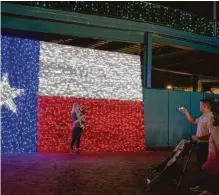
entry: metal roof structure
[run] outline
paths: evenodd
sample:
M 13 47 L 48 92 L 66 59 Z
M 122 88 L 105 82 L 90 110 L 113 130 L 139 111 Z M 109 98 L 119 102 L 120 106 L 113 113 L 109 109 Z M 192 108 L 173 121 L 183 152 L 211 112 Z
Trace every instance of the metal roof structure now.
M 219 68 L 218 64 L 219 58 L 219 25 L 217 22 L 217 36 L 213 37 L 213 21 L 203 17 L 194 15 L 178 10 L 171 9 L 146 2 L 53 2 L 14 2 L 12 3 L 2 3 L 2 29 L 3 33 L 28 34 L 28 36 L 36 37 L 42 40 L 71 45 L 111 51 L 120 52 L 136 55 L 146 54 L 145 59 L 142 59 L 145 68 L 144 73 L 152 72 L 152 87 L 161 88 L 165 85 L 172 82 L 178 85 L 191 85 L 191 76 L 211 78 L 219 78 Z M 182 72 L 186 74 L 176 75 L 172 73 Z M 173 17 L 178 15 L 178 19 Z

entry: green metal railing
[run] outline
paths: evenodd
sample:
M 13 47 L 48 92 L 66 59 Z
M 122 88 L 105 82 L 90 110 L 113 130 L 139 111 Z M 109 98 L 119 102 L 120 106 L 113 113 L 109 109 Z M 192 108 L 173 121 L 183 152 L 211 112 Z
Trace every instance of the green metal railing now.
M 124 2 L 107 2 L 99 1 L 91 2 L 81 1 L 63 2 L 59 1 L 55 2 L 43 1 L 39 2 L 35 1 L 36 2 L 15 2 L 13 3 L 27 5 L 66 11 L 88 14 L 95 15 L 110 17 L 141 22 L 148 22 L 153 23 L 172 28 L 177 29 L 188 32 L 209 36 L 213 36 L 213 27 L 214 21 L 205 17 L 199 16 L 176 9 L 174 9 L 154 4 L 147 2 L 130 1 Z M 217 37 L 219 37 L 219 23 L 217 23 Z

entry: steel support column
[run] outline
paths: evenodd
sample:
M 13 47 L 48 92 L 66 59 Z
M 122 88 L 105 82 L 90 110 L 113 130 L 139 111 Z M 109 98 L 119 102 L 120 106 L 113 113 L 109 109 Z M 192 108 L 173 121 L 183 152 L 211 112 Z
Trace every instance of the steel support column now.
M 152 33 L 149 33 L 149 32 L 145 34 L 144 44 L 143 57 L 143 75 L 144 83 L 143 81 L 144 86 L 142 87 L 147 88 L 151 88 L 152 71 Z
M 198 77 L 194 75 L 191 76 L 192 85 L 192 89 L 193 91 L 197 91 L 198 89 Z

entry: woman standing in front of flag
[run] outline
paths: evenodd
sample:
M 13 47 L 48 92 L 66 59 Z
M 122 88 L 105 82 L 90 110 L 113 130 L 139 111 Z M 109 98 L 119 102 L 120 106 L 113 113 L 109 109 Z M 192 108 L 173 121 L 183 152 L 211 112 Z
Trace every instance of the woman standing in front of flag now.
M 74 144 L 76 140 L 76 153 L 80 153 L 80 149 L 79 151 L 80 145 L 80 140 L 81 136 L 84 126 L 84 112 L 85 110 L 83 106 L 81 110 L 80 111 L 79 106 L 76 102 L 75 104 L 74 102 L 71 114 L 71 117 L 73 121 L 72 140 L 71 138 L 70 149 L 70 153 L 72 154 L 74 150 Z

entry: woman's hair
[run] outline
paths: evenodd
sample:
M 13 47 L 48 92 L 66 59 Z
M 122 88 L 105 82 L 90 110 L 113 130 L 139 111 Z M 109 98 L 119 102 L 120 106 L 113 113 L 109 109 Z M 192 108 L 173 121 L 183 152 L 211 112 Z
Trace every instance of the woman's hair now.
M 72 108 L 72 112 L 75 112 L 76 111 L 76 107 L 79 105 L 76 103 L 74 103 Z
M 212 106 L 212 110 L 214 117 L 214 121 L 213 125 L 215 126 L 219 126 L 219 99 L 215 98 L 212 102 L 213 103 Z
M 219 126 L 219 111 L 214 111 L 216 112 L 213 112 L 214 117 L 214 121 L 213 126 Z

